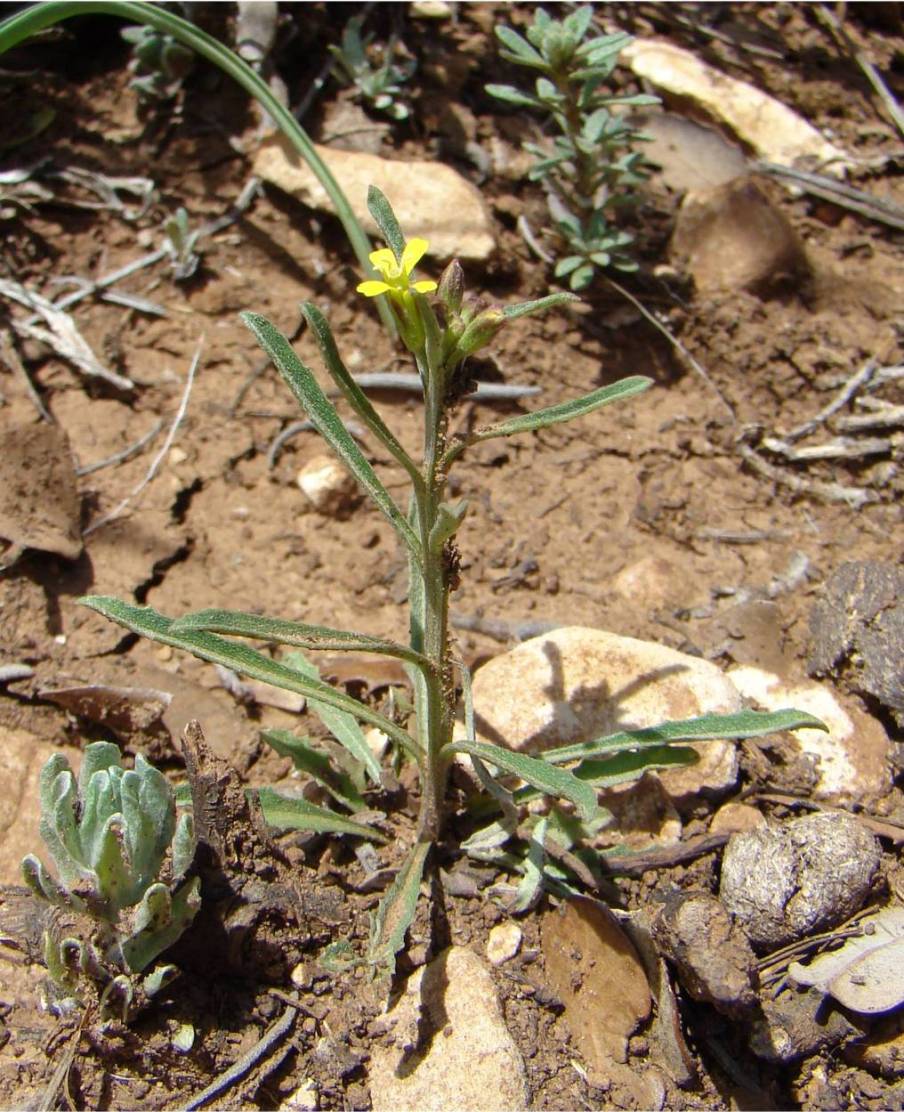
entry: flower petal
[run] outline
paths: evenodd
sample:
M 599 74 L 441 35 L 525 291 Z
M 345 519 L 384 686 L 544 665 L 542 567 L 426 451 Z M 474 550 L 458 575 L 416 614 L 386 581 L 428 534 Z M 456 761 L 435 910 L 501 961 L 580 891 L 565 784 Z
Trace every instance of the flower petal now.
M 420 293 L 427 293 L 435 291 L 437 288 L 437 282 L 432 280 L 420 280 L 411 284 L 410 288 Z
M 429 243 L 425 239 L 418 237 L 414 237 L 406 243 L 401 260 L 401 268 L 406 277 L 410 275 L 415 266 L 429 249 Z
M 396 258 L 393 252 L 390 248 L 382 248 L 369 253 L 369 259 L 372 265 L 378 270 L 384 273 L 388 270 L 397 269 L 397 263 Z
M 368 297 L 374 297 L 389 291 L 390 287 L 386 282 L 377 280 L 368 280 L 359 284 L 356 288 L 356 291 Z

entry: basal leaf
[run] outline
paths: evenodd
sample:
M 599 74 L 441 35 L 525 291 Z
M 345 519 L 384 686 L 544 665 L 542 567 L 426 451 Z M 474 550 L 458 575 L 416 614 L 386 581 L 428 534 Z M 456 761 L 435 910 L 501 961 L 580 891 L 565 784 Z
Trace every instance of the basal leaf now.
M 379 783 L 381 770 L 379 763 L 368 745 L 354 714 L 338 708 L 315 697 L 308 697 L 308 708 L 318 716 L 333 736 L 367 771 L 373 782 Z M 287 663 L 306 677 L 321 683 L 318 668 L 300 654 L 292 654 Z
M 307 774 L 329 792 L 339 802 L 353 811 L 363 810 L 367 805 L 349 776 L 333 766 L 328 755 L 317 749 L 307 740 L 285 730 L 263 730 L 261 736 L 276 752 L 291 759 L 296 769 Z
M 372 924 L 368 956 L 369 963 L 385 968 L 391 977 L 395 970 L 395 957 L 404 944 L 407 931 L 415 916 L 423 873 L 431 843 L 423 842 L 416 844 L 409 854 L 395 879 L 380 903 Z
M 265 318 L 260 315 L 246 312 L 240 316 L 270 357 L 318 431 L 387 518 L 412 551 L 420 555 L 420 543 L 406 520 L 341 420 L 336 410 L 321 389 L 312 372 L 301 361 L 286 338 Z
M 589 742 L 551 749 L 543 752 L 543 759 L 555 765 L 641 747 L 686 742 L 714 740 L 742 740 L 747 738 L 764 736 L 774 732 L 802 728 L 828 729 L 821 720 L 805 712 L 787 709 L 774 712 L 742 711 L 737 713 L 709 714 L 685 720 L 665 723 L 657 726 L 616 733 Z
M 545 761 L 491 744 L 469 741 L 454 741 L 443 748 L 443 753 L 462 752 L 494 765 L 504 771 L 518 776 L 544 793 L 573 802 L 585 818 L 592 818 L 597 810 L 596 792 L 590 785 L 583 783 L 569 771 L 554 766 Z M 551 777 L 547 774 L 551 770 L 567 774 L 563 777 Z
M 297 830 L 352 835 L 384 843 L 390 840 L 375 828 L 355 821 L 328 809 L 316 806 L 303 799 L 287 797 L 269 788 L 260 788 L 256 793 L 264 818 L 268 825 L 280 830 Z

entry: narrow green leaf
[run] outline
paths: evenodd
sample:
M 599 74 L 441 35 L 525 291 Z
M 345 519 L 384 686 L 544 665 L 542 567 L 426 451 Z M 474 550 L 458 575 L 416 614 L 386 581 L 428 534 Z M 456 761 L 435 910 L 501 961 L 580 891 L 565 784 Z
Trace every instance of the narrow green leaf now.
M 132 631 L 164 644 L 187 651 L 203 660 L 228 667 L 239 673 L 283 689 L 295 692 L 346 712 L 379 728 L 419 760 L 419 755 L 411 737 L 391 720 L 322 681 L 312 679 L 243 645 L 227 641 L 211 633 L 202 632 L 181 634 L 173 631 L 173 621 L 150 607 L 139 607 L 105 596 L 87 596 L 78 601 Z
M 737 713 L 709 714 L 680 721 L 668 722 L 657 726 L 616 733 L 589 742 L 551 749 L 543 753 L 543 760 L 556 764 L 648 746 L 666 745 L 681 742 L 717 740 L 742 740 L 747 738 L 764 736 L 775 732 L 802 728 L 829 729 L 821 720 L 810 714 L 792 709 L 785 709 L 774 712 L 742 711 Z
M 272 360 L 319 432 L 384 514 L 412 551 L 420 556 L 419 541 L 351 435 L 345 427 L 334 407 L 324 394 L 311 371 L 301 362 L 288 340 L 263 316 L 245 312 L 240 316 Z
M 268 825 L 281 830 L 301 830 L 323 833 L 347 834 L 385 843 L 390 840 L 376 828 L 355 821 L 330 810 L 314 805 L 303 799 L 287 797 L 269 788 L 260 788 L 256 793 L 264 818 Z
M 502 313 L 506 320 L 513 320 L 524 316 L 536 314 L 560 305 L 581 300 L 574 295 L 563 292 L 548 295 L 541 298 L 504 307 Z
M 657 771 L 692 765 L 698 761 L 699 757 L 696 751 L 685 746 L 675 746 L 661 745 L 623 752 L 603 760 L 586 760 L 570 770 L 581 781 L 590 784 L 598 791 L 638 779 L 647 771 Z M 529 787 L 516 792 L 514 797 L 516 805 L 523 805 L 539 795 L 536 789 Z
M 542 888 L 546 860 L 545 843 L 548 820 L 545 816 L 539 822 L 528 840 L 528 849 L 523 861 L 523 876 L 518 886 L 515 900 L 511 910 L 517 914 L 529 909 L 538 897 Z
M 263 730 L 261 736 L 276 752 L 291 759 L 296 769 L 308 775 L 323 787 L 339 802 L 354 812 L 365 809 L 367 804 L 347 774 L 334 768 L 328 755 L 318 750 L 306 738 L 301 738 L 287 730 Z
M 511 793 L 491 775 L 486 767 L 478 757 L 471 755 L 472 766 L 485 791 L 498 803 L 503 812 L 504 822 L 510 833 L 517 829 L 518 817 Z M 475 716 L 471 675 L 470 670 L 462 661 L 458 661 L 458 668 L 462 683 L 462 697 L 467 741 L 476 742 Z
M 342 361 L 329 324 L 321 312 L 310 301 L 302 304 L 302 311 L 311 328 L 319 346 L 326 367 L 341 393 L 396 460 L 408 473 L 416 485 L 422 482 L 421 476 L 414 462 L 382 419 Z
M 431 847 L 430 843 L 422 842 L 415 845 L 380 904 L 372 924 L 368 956 L 369 963 L 385 968 L 391 977 L 395 971 L 395 956 L 404 944 L 406 934 L 415 916 L 425 864 Z
M 541 103 L 534 97 L 524 93 L 511 86 L 498 84 L 487 84 L 484 89 L 488 94 L 501 101 L 523 107 L 538 108 L 542 107 Z
M 204 631 L 288 645 L 309 650 L 340 651 L 361 651 L 390 656 L 413 663 L 419 668 L 429 670 L 430 664 L 425 657 L 402 644 L 358 633 L 322 626 L 264 617 L 239 611 L 211 608 L 185 615 L 172 622 L 171 631 L 175 634 Z
M 498 424 L 477 429 L 468 437 L 467 444 L 472 445 L 492 438 L 503 437 L 540 429 L 588 414 L 606 405 L 632 397 L 648 389 L 653 383 L 652 379 L 642 376 L 632 376 L 594 391 L 580 398 L 528 414 L 512 418 Z
M 589 785 L 581 782 L 570 771 L 556 767 L 543 760 L 486 743 L 467 741 L 454 741 L 443 748 L 443 754 L 463 752 L 492 764 L 506 772 L 514 774 L 547 794 L 573 802 L 579 809 L 584 818 L 589 819 L 595 815 L 597 808 L 596 791 Z M 557 773 L 567 773 L 564 777 L 552 777 L 548 774 L 552 769 Z
M 308 708 L 318 716 L 333 736 L 367 771 L 374 783 L 380 783 L 381 770 L 379 763 L 368 745 L 354 714 L 337 708 L 334 704 L 327 703 L 315 697 L 308 697 Z M 292 654 L 287 663 L 308 679 L 321 683 L 319 672 L 315 665 L 300 654 Z
M 376 186 L 372 185 L 368 188 L 367 201 L 367 207 L 381 231 L 386 242 L 396 257 L 397 261 L 401 262 L 406 240 L 389 201 L 383 193 Z
M 494 28 L 496 37 L 510 53 L 518 63 L 546 70 L 548 65 L 541 55 L 523 38 L 511 28 L 501 25 Z

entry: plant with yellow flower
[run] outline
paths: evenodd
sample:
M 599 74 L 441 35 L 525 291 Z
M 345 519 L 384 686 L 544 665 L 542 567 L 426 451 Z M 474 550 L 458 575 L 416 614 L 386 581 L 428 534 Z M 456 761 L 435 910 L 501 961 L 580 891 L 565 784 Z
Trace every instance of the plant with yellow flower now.
M 391 523 L 407 552 L 409 568 L 409 640 L 407 645 L 349 631 L 226 610 L 204 610 L 175 619 L 110 598 L 88 597 L 82 602 L 132 630 L 248 676 L 302 694 L 357 763 L 353 775 L 330 770 L 328 758 L 294 735 L 272 730 L 263 737 L 320 783 L 351 816 L 264 788 L 257 793 L 265 818 L 274 827 L 329 831 L 385 841 L 382 831 L 353 817 L 367 806 L 363 792 L 380 782 L 380 767 L 364 740 L 359 721 L 378 727 L 418 769 L 421 792 L 417 840 L 374 917 L 368 960 L 391 970 L 415 911 L 429 851 L 441 836 L 447 809 L 447 777 L 454 758 L 465 754 L 503 817 L 490 825 L 488 837 L 499 847 L 519 826 L 518 810 L 529 797 L 543 795 L 566 801 L 576 810 L 575 822 L 598 823 L 598 787 L 641 775 L 645 768 L 693 761 L 694 751 L 673 743 L 725 736 L 747 736 L 796 724 L 789 715 L 739 714 L 730 719 L 707 717 L 652 730 L 633 731 L 533 757 L 476 740 L 468 670 L 453 656 L 448 625 L 449 596 L 460 572 L 456 534 L 467 512 L 467 502 L 446 500 L 450 467 L 471 445 L 565 422 L 648 389 L 650 379 L 634 375 L 574 400 L 458 434 L 449 434 L 449 416 L 471 387 L 466 360 L 512 321 L 577 299 L 562 291 L 532 302 L 484 309 L 466 300 L 463 270 L 457 260 L 449 264 L 439 282 L 413 277 L 429 246 L 422 238 L 405 239 L 387 199 L 372 186 L 367 202 L 388 246 L 369 254 L 375 273 L 357 287 L 364 296 L 387 299 L 400 337 L 415 361 L 424 391 L 423 453 L 416 462 L 380 417 L 344 364 L 326 318 L 311 302 L 302 307 L 330 376 L 354 411 L 407 475 L 412 491 L 406 508 L 397 503 L 290 342 L 262 316 L 247 312 L 242 316 L 322 436 Z M 327 685 L 303 655 L 290 653 L 282 662 L 230 639 L 238 637 L 311 650 L 355 650 L 395 656 L 405 664 L 414 692 L 413 728 Z M 561 882 L 535 865 L 537 845 L 541 858 L 548 819 L 542 818 L 533 834 L 523 883 L 529 897 L 548 874 L 553 885 Z M 465 736 L 452 736 L 460 690 L 464 702 Z M 503 781 L 513 775 L 526 785 L 514 794 Z

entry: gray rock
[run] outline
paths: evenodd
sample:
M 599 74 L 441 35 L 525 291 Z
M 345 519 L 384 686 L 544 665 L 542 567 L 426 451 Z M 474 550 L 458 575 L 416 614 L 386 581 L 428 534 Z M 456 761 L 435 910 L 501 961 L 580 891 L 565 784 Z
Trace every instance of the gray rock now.
M 892 712 L 900 726 L 904 726 L 904 568 L 865 560 L 843 564 L 826 582 L 821 598 L 814 606 L 810 618 L 812 644 L 808 664 L 810 674 L 838 676 L 854 690 L 875 698 Z
M 744 929 L 755 949 L 769 951 L 841 923 L 863 906 L 881 859 L 880 843 L 852 816 L 841 813 L 821 813 L 731 836 L 723 860 L 719 897 Z

